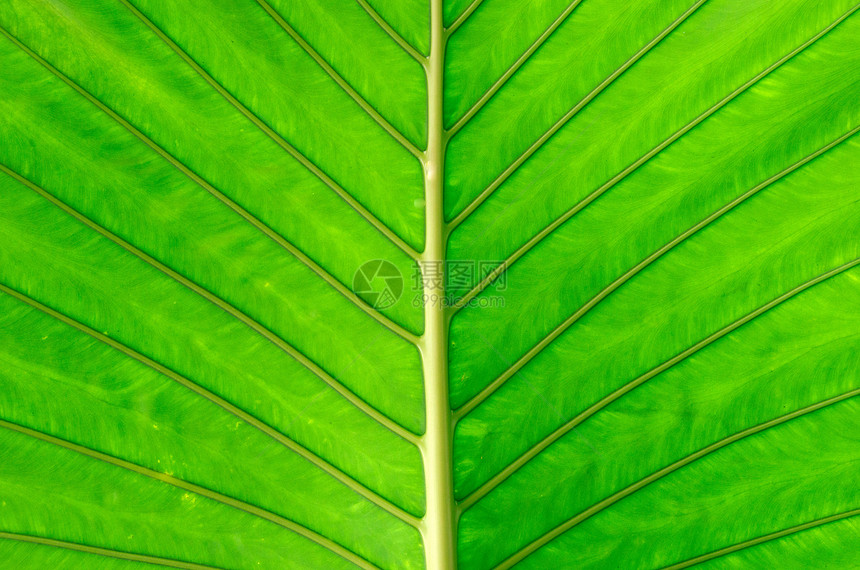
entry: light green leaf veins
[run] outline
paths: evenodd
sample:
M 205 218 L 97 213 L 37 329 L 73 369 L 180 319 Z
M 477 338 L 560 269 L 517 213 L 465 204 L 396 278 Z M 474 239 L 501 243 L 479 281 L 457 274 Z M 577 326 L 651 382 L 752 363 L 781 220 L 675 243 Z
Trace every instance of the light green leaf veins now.
M 860 500 L 860 16 L 856 0 L 181 0 L 7 0 L 0 5 L 0 568 L 371 569 L 637 568 L 850 568 L 857 564 Z M 394 303 L 354 286 L 353 276 L 368 261 L 403 280 Z

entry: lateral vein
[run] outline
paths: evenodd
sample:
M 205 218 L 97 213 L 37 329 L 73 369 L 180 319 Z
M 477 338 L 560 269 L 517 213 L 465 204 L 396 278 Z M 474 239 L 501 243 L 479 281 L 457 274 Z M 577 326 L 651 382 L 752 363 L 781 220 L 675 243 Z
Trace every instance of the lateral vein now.
M 395 30 L 385 20 L 366 0 L 355 0 L 381 29 L 401 48 L 426 69 L 428 57 L 422 54 L 407 41 Z
M 448 137 L 453 138 L 484 106 L 531 57 L 553 34 L 583 0 L 574 0 L 568 6 L 553 22 L 531 45 L 484 93 L 453 126 L 448 129 Z
M 348 192 L 294 146 L 287 141 L 256 114 L 241 102 L 217 81 L 150 19 L 127 0 L 119 0 L 139 19 L 180 57 L 212 87 L 234 107 L 278 145 L 318 178 L 372 226 L 411 258 L 417 259 L 418 253 L 383 222 L 368 210 Z M 367 112 L 377 112 L 362 99 L 357 103 Z M 320 59 L 317 63 L 324 68 L 329 65 Z M 384 129 L 397 138 L 385 125 L 380 124 Z M 386 121 L 380 115 L 376 121 Z M 309 53 L 316 61 L 315 52 Z M 344 81 L 336 75 L 335 81 Z M 314 49 L 308 45 L 305 51 Z M 347 85 L 341 89 L 353 89 Z M 356 92 L 353 98 L 360 97 Z M 331 73 L 337 74 L 331 68 Z
M 467 415 L 477 407 L 570 327 L 625 283 L 678 245 L 764 189 L 792 173 L 858 133 L 860 126 L 857 126 L 837 139 L 803 158 L 747 191 L 705 218 L 651 254 L 607 286 L 549 333 L 496 379 L 470 400 L 455 411 L 455 416 L 458 420 Z
M 389 501 L 311 451 L 251 414 L 193 381 L 151 358 L 112 338 L 0 282 L 0 291 L 9 295 L 24 303 L 105 344 L 167 377 L 189 390 L 223 409 L 292 451 L 337 481 L 380 508 L 404 522 L 417 528 L 418 519 L 398 506 Z
M 266 339 L 302 365 L 355 407 L 384 427 L 408 442 L 417 445 L 418 437 L 390 418 L 374 408 L 367 402 L 329 374 L 312 360 L 264 325 L 214 293 L 143 251 L 127 241 L 93 221 L 52 194 L 1 163 L 0 170 L 27 187 L 81 223 L 184 286 L 232 316 Z
M 452 219 L 449 225 L 451 231 L 457 227 L 466 219 L 516 171 L 572 118 L 635 63 L 645 55 L 704 4 L 708 0 L 698 0 L 695 4 L 680 16 L 659 34 L 639 50 L 565 114 L 551 127 L 534 142 L 464 209 Z
M 315 50 L 266 0 L 257 0 L 257 2 L 276 23 L 312 58 L 341 89 L 345 92 L 382 128 L 416 158 L 422 160 L 423 152 L 386 119 Z M 329 185 L 330 177 L 326 176 L 323 180 Z M 338 194 L 347 193 L 341 188 Z
M 0 32 L 41 65 L 117 122 L 152 150 L 209 193 L 314 272 L 315 274 L 366 314 L 408 342 L 415 344 L 417 340 L 416 336 L 369 305 L 309 257 L 279 234 L 216 188 L 98 99 L 9 33 L 5 28 L 0 27 Z
M 470 4 L 455 20 L 446 30 L 446 35 L 450 38 L 470 17 L 474 12 L 482 3 L 485 0 L 473 0 Z
M 461 512 L 469 509 L 504 481 L 555 442 L 592 416 L 631 391 L 744 325 L 777 306 L 819 283 L 850 269 L 860 264 L 859 257 L 803 283 L 715 332 L 673 357 L 613 391 L 558 428 L 515 460 L 492 478 L 459 502 Z
M 692 566 L 716 558 L 767 542 L 833 522 L 860 515 L 860 509 L 853 510 L 844 512 L 798 525 L 766 535 L 730 546 L 665 568 L 664 570 L 678 570 Z
M 794 411 L 724 438 L 687 456 L 632 484 L 590 507 L 533 541 L 497 566 L 495 570 L 508 569 L 580 523 L 656 481 L 704 457 L 738 441 L 797 418 L 860 395 L 860 388 Z M 737 545 L 686 562 L 670 568 L 683 568 L 702 561 L 739 549 Z M 769 537 L 783 536 L 786 530 L 740 544 L 748 546 L 762 542 Z M 849 516 L 860 513 L 860 509 L 822 519 L 830 521 Z M 810 523 L 799 526 L 807 528 Z
M 531 238 L 512 254 L 498 267 L 453 305 L 454 314 L 469 303 L 468 302 L 486 288 L 496 278 L 558 228 L 606 192 L 621 182 L 628 176 L 722 108 L 777 69 L 820 39 L 860 8 L 859 3 L 827 27 L 736 89 L 684 126 L 595 190 Z
M 54 539 L 33 535 L 0 531 L 0 539 L 10 540 L 58 548 L 118 559 L 145 563 L 155 565 L 186 570 L 222 570 L 216 567 L 209 566 L 177 560 L 103 548 L 89 545 Z
M 376 567 L 346 548 L 319 534 L 301 525 L 265 509 L 252 504 L 167 474 L 159 472 L 76 443 L 65 440 L 38 430 L 0 419 L 0 427 L 4 428 L 94 459 L 110 464 L 193 493 L 251 515 L 268 521 L 291 531 L 325 548 L 347 560 L 363 568 L 374 569 Z M 201 568 L 195 564 L 194 566 L 173 566 L 183 568 Z

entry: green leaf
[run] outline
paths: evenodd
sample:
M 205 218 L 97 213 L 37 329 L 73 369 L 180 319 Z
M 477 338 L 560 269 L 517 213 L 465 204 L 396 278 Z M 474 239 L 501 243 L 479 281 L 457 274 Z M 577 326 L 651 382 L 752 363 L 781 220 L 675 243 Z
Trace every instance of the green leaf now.
M 428 568 L 767 568 L 854 567 L 860 527 L 860 171 L 860 5 L 853 0 L 302 0 L 5 0 L 0 11 L 0 568 Z

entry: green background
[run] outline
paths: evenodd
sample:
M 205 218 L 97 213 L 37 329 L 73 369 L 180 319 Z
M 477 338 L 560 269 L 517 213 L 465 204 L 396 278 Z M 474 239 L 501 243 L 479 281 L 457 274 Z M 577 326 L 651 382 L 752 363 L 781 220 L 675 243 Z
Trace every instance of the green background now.
M 425 324 L 409 284 L 425 239 L 424 176 L 419 158 L 427 143 L 427 87 L 421 62 L 431 49 L 428 0 L 5 0 L 0 12 L 0 568 L 424 568 L 419 520 L 424 512 L 425 484 L 418 440 L 426 425 L 421 360 L 416 344 Z M 658 568 L 691 561 L 712 568 L 856 568 L 860 549 L 860 266 L 860 15 L 853 0 L 582 0 L 449 0 L 445 4 L 444 122 L 449 134 L 444 177 L 449 259 L 505 264 L 507 288 L 473 282 L 460 293 L 488 306 L 452 308 L 449 345 L 450 398 L 454 414 L 454 498 L 459 502 L 458 557 L 460 568 Z M 388 259 L 405 276 L 403 298 L 379 312 L 350 290 L 355 269 L 373 259 Z

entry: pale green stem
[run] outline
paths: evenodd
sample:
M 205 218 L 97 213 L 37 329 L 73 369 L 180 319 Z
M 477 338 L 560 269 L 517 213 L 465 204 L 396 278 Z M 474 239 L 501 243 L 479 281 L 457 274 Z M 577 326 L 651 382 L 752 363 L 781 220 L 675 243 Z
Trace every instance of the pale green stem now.
M 427 512 L 421 522 L 421 529 L 424 542 L 427 570 L 453 570 L 456 566 L 456 507 L 453 494 L 452 445 L 452 412 L 450 407 L 448 389 L 448 319 L 444 302 L 445 288 L 443 280 L 430 279 L 425 272 L 425 331 L 419 343 L 422 356 L 425 390 L 426 416 L 426 431 L 420 443 L 424 464 Z M 431 0 L 431 47 L 426 69 L 428 93 L 428 147 L 423 160 L 426 210 L 426 232 L 425 249 L 421 257 L 422 267 L 445 267 L 447 232 L 443 207 L 444 156 L 447 136 L 443 126 L 443 72 L 445 52 L 446 32 L 443 26 L 442 0 Z

